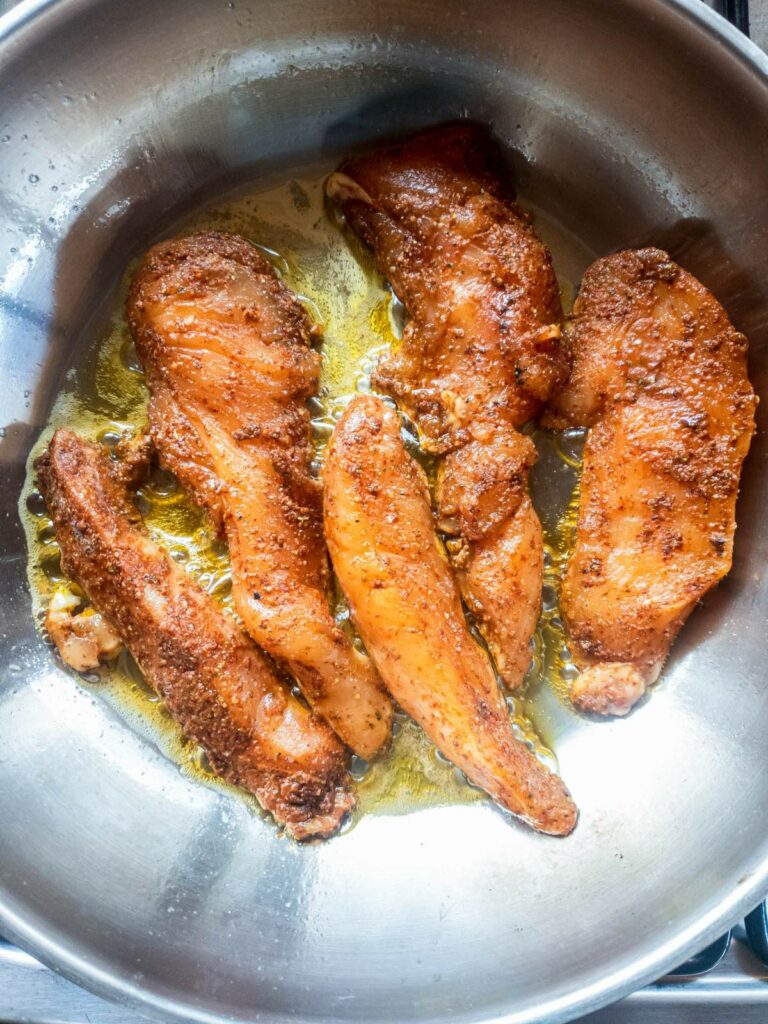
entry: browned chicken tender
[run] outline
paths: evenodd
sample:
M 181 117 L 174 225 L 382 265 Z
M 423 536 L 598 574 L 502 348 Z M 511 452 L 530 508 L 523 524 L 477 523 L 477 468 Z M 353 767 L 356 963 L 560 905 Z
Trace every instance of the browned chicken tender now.
M 104 450 L 60 428 L 36 464 L 39 484 L 55 526 L 65 572 L 77 581 L 138 661 L 148 683 L 156 690 L 186 735 L 205 748 L 215 772 L 253 793 L 265 809 L 297 839 L 333 833 L 354 801 L 347 787 L 344 748 L 325 723 L 310 713 L 284 686 L 265 657 L 213 601 L 142 529 L 136 509 L 129 503 Z
M 446 456 L 436 496 L 441 528 L 455 535 L 450 548 L 455 560 L 458 582 L 508 686 L 518 686 L 531 660 L 529 642 L 539 614 L 543 556 L 540 526 L 527 495 L 527 470 L 534 458 L 533 448 L 515 429 L 535 415 L 565 377 L 565 361 L 559 345 L 561 312 L 558 288 L 548 251 L 534 233 L 529 215 L 515 203 L 496 148 L 480 126 L 464 123 L 439 127 L 398 145 L 350 161 L 328 180 L 327 194 L 340 203 L 351 227 L 374 251 L 378 266 L 411 316 L 401 344 L 381 360 L 373 379 L 418 424 L 424 448 Z
M 319 483 L 311 476 L 311 426 L 305 403 L 319 388 L 319 355 L 310 347 L 314 331 L 302 306 L 276 276 L 270 264 L 254 246 L 240 237 L 210 232 L 162 243 L 147 254 L 128 298 L 128 318 L 150 387 L 150 430 L 164 462 L 210 513 L 229 541 L 235 606 L 251 636 L 269 653 L 286 664 L 311 705 L 356 753 L 369 758 L 389 740 L 393 708 L 367 657 L 356 650 L 334 621 L 328 597 L 329 573 L 323 539 Z
M 678 631 L 698 600 L 730 570 L 740 472 L 753 433 L 756 399 L 747 375 L 747 342 L 709 291 L 660 249 L 623 251 L 595 262 L 587 272 L 565 333 L 573 364 L 570 382 L 551 404 L 547 422 L 553 426 L 577 425 L 590 427 L 585 449 L 576 543 L 563 583 L 562 604 L 573 654 L 584 670 L 572 689 L 576 706 L 600 714 L 625 714 L 654 681 Z
M 379 399 L 360 395 L 348 406 L 333 435 L 325 467 L 324 493 L 325 529 L 334 568 L 350 606 L 351 615 L 387 687 L 402 707 L 416 720 L 442 752 L 500 804 L 543 832 L 564 836 L 573 829 L 578 814 L 566 788 L 512 732 L 507 707 L 488 660 L 468 630 L 456 586 L 435 532 L 425 474 L 403 447 L 398 416 Z

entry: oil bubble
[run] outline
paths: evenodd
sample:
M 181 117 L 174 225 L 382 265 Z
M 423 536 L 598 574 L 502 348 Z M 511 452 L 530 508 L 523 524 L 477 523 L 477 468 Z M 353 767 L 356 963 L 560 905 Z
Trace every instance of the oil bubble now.
M 42 517 L 47 515 L 47 511 L 45 501 L 39 490 L 33 489 L 28 495 L 25 503 L 26 507 L 30 514 L 36 517 Z

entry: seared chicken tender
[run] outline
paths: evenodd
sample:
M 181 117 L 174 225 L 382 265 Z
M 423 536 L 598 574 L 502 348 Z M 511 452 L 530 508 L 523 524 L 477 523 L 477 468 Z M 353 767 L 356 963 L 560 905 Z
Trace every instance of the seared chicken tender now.
M 754 429 L 756 399 L 746 372 L 747 339 L 731 325 L 726 313 L 709 291 L 659 249 L 620 252 L 595 262 L 586 273 L 565 334 L 573 365 L 569 384 L 552 403 L 546 421 L 554 427 L 574 425 L 590 427 L 585 449 L 576 542 L 563 583 L 562 606 L 573 654 L 584 670 L 573 686 L 572 697 L 578 708 L 600 714 L 625 714 L 654 681 L 678 631 L 698 600 L 730 570 L 740 472 Z
M 344 749 L 327 725 L 305 708 L 276 676 L 271 664 L 214 601 L 147 536 L 104 450 L 60 428 L 36 464 L 39 484 L 55 526 L 65 572 L 79 583 L 96 608 L 135 657 L 149 683 L 161 697 L 185 735 L 205 748 L 215 772 L 253 793 L 264 808 L 297 839 L 333 833 L 354 801 L 347 787 Z
M 435 531 L 425 474 L 403 447 L 398 416 L 379 399 L 360 395 L 348 407 L 333 433 L 324 471 L 325 531 L 335 571 L 350 606 L 351 615 L 389 691 L 447 757 L 499 803 L 543 832 L 567 835 L 575 825 L 577 813 L 566 788 L 512 732 L 508 711 L 488 660 L 468 630 L 453 577 Z
M 235 606 L 249 634 L 273 656 L 286 664 L 311 705 L 355 752 L 368 759 L 389 739 L 393 709 L 367 657 L 356 650 L 334 621 L 328 600 L 329 574 L 323 538 L 319 484 L 311 475 L 311 426 L 305 400 L 319 391 L 319 355 L 310 347 L 315 332 L 302 306 L 279 280 L 263 255 L 245 239 L 220 233 L 204 233 L 159 244 L 147 254 L 128 298 L 128 318 L 150 387 L 150 431 L 163 460 L 223 530 L 230 545 Z
M 394 397 L 420 430 L 423 447 L 445 457 L 436 494 L 440 527 L 456 538 L 449 547 L 455 558 L 458 582 L 508 686 L 518 686 L 531 660 L 529 642 L 539 614 L 544 553 L 539 523 L 527 495 L 527 471 L 534 458 L 533 446 L 515 430 L 534 415 L 564 379 L 566 366 L 559 344 L 561 311 L 558 289 L 549 254 L 534 232 L 529 215 L 514 202 L 497 150 L 483 129 L 468 122 L 433 129 L 402 144 L 348 162 L 328 180 L 327 195 L 340 203 L 349 225 L 374 251 L 378 266 L 411 316 L 401 343 L 381 360 L 373 378 L 376 386 Z

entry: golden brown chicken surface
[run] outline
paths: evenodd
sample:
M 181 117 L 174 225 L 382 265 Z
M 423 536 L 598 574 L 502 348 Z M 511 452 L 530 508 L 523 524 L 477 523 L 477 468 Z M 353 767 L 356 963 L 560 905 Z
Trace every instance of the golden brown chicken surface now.
M 577 812 L 562 781 L 537 760 L 528 747 L 513 736 L 506 705 L 488 660 L 467 629 L 455 583 L 435 532 L 425 474 L 403 447 L 398 416 L 379 399 L 361 395 L 348 406 L 333 435 L 324 471 L 325 530 L 335 571 L 349 602 L 352 617 L 387 687 L 402 707 L 416 720 L 443 753 L 498 802 L 542 831 L 563 836 L 574 828 Z
M 354 802 L 346 783 L 344 748 L 326 725 L 292 696 L 263 655 L 202 589 L 147 536 L 104 451 L 67 430 L 57 430 L 46 452 L 36 462 L 39 484 L 55 526 L 65 571 L 80 584 L 95 606 L 116 631 L 187 736 L 204 747 L 216 772 L 251 792 L 295 838 L 329 835 Z
M 354 751 L 368 758 L 389 739 L 392 707 L 367 657 L 356 650 L 335 623 L 329 604 L 327 559 L 323 540 L 319 486 L 310 471 L 312 452 L 306 399 L 319 389 L 319 356 L 310 346 L 314 331 L 302 306 L 279 280 L 263 255 L 243 238 L 211 232 L 162 243 L 147 254 L 128 298 L 128 318 L 150 387 L 150 430 L 163 460 L 222 528 L 230 545 L 235 607 L 252 637 L 290 669 L 311 705 Z
M 483 129 L 468 122 L 435 128 L 402 144 L 350 161 L 328 180 L 328 195 L 340 203 L 350 226 L 374 251 L 378 265 L 411 316 L 401 344 L 382 359 L 374 376 L 374 384 L 394 397 L 419 427 L 424 448 L 446 456 L 436 496 L 441 528 L 457 538 L 453 545 L 460 586 L 508 686 L 518 685 L 530 661 L 529 640 L 539 613 L 543 555 L 539 525 L 526 493 L 527 469 L 535 457 L 532 445 L 514 430 L 535 414 L 566 376 L 560 345 L 560 299 L 550 257 L 505 181 L 499 153 Z
M 706 288 L 659 249 L 620 252 L 596 262 L 587 270 L 565 334 L 573 365 L 570 382 L 551 404 L 547 422 L 554 426 L 577 425 L 590 427 L 585 449 L 576 542 L 564 579 L 562 605 L 574 655 L 585 669 L 573 687 L 573 700 L 581 709 L 604 714 L 625 714 L 655 678 L 676 634 L 698 600 L 730 570 L 740 469 L 753 433 L 756 400 L 747 375 L 745 337 L 735 330 L 722 307 Z

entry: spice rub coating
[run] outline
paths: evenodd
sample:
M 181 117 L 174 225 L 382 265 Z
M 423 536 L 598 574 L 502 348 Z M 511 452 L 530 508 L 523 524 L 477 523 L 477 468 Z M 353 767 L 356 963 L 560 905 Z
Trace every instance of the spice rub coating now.
M 369 758 L 388 741 L 393 711 L 368 658 L 355 647 L 334 621 L 329 602 L 329 573 L 323 536 L 319 485 L 312 475 L 311 424 L 305 401 L 319 390 L 319 355 L 311 346 L 316 331 L 303 308 L 255 246 L 239 236 L 208 232 L 161 243 L 147 254 L 133 284 L 127 303 L 128 318 L 150 389 L 150 430 L 163 461 L 208 511 L 229 540 L 235 606 L 248 632 L 263 648 L 288 667 L 310 704 L 357 754 Z
M 572 369 L 569 383 L 551 404 L 545 421 L 555 427 L 574 425 L 590 427 L 585 449 L 576 540 L 564 580 L 561 604 L 573 653 L 585 670 L 573 687 L 573 700 L 581 709 L 602 714 L 625 714 L 657 676 L 671 644 L 696 602 L 730 570 L 740 472 L 753 435 L 756 398 L 747 375 L 747 339 L 732 326 L 724 309 L 701 283 L 656 248 L 623 251 L 596 261 L 586 273 L 565 333 Z
M 540 526 L 527 495 L 527 471 L 535 457 L 532 444 L 515 430 L 533 416 L 565 378 L 566 365 L 560 346 L 560 299 L 549 253 L 534 232 L 529 214 L 515 202 L 498 149 L 481 126 L 465 122 L 436 128 L 397 145 L 348 161 L 328 181 L 327 194 L 341 205 L 350 227 L 374 250 L 378 267 L 404 304 L 410 317 L 401 344 L 382 358 L 372 379 L 377 387 L 394 397 L 420 430 L 423 447 L 443 456 L 436 496 L 440 527 L 455 538 L 450 547 L 463 596 L 474 612 L 501 675 L 511 688 L 519 684 L 530 662 L 529 642 L 539 614 L 543 556 Z
M 297 700 L 276 675 L 273 666 L 210 597 L 148 537 L 104 449 L 60 428 L 36 463 L 39 485 L 55 527 L 65 573 L 77 581 L 135 658 L 149 684 L 158 693 L 184 733 L 204 748 L 216 773 L 253 793 L 262 805 L 296 838 L 320 837 L 333 833 L 354 801 L 347 784 L 344 748 L 328 727 Z
M 499 803 L 543 832 L 565 836 L 575 827 L 577 811 L 562 780 L 547 769 L 512 731 L 507 706 L 486 656 L 469 632 L 453 577 L 435 532 L 425 474 L 403 447 L 398 417 L 383 401 L 372 396 L 359 396 L 348 406 L 331 439 L 324 475 L 324 525 L 335 571 L 348 600 L 352 617 L 387 687 L 401 706 L 417 721 L 441 751 Z

